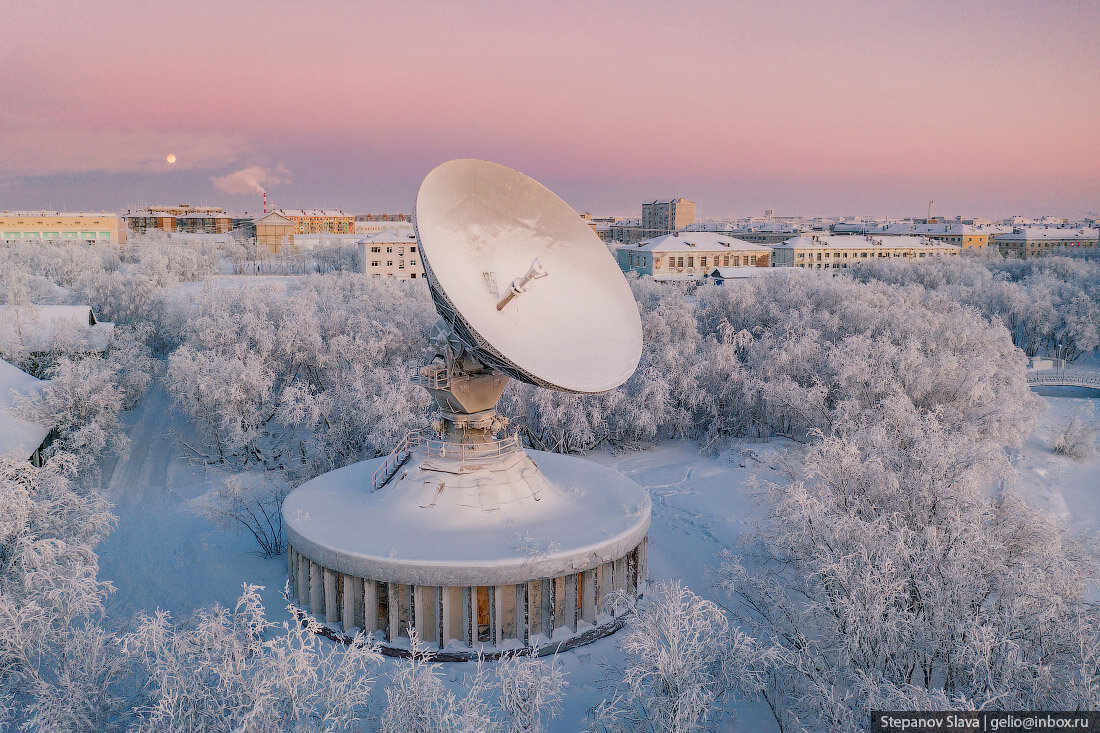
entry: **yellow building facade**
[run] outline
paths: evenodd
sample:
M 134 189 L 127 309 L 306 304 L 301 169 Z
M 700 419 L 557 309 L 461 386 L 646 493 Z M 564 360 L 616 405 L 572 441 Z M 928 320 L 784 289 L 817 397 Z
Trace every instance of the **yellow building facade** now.
M 296 229 L 295 223 L 286 217 L 276 212 L 272 212 L 257 218 L 254 222 L 256 242 L 258 246 L 264 246 L 272 252 L 280 252 L 284 245 L 293 246 Z
M 340 234 L 350 234 L 355 233 L 355 216 L 339 210 L 312 209 L 308 210 L 286 209 L 277 209 L 273 211 L 292 221 L 295 226 L 295 234 L 319 234 L 323 233 Z
M 28 241 L 67 241 L 96 243 L 125 241 L 124 230 L 120 230 L 118 216 L 112 213 L 93 213 L 25 212 L 3 212 L 0 216 L 0 239 Z
M 816 236 L 797 237 L 773 246 L 770 263 L 772 267 L 795 267 L 807 269 L 846 269 L 858 262 L 884 258 L 901 258 L 911 260 L 945 256 L 958 256 L 962 247 L 915 236 L 876 236 L 844 235 Z

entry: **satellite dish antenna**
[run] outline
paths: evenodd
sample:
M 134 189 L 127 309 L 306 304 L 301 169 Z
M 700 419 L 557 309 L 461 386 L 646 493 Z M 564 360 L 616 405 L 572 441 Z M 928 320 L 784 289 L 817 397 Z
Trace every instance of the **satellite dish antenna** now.
M 625 382 L 638 366 L 642 345 L 641 319 L 632 292 L 607 247 L 573 209 L 543 185 L 516 170 L 484 160 L 459 159 L 435 167 L 422 182 L 416 201 L 416 234 L 427 279 L 441 321 L 432 332 L 437 355 L 451 376 L 494 371 L 537 386 L 575 393 L 597 393 L 611 390 Z

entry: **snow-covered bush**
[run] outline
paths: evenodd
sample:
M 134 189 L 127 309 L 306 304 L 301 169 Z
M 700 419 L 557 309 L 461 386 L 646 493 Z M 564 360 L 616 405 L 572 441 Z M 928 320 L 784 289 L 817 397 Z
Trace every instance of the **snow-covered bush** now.
M 762 686 L 764 671 L 772 665 L 774 653 L 761 647 L 752 639 L 731 625 L 724 612 L 717 604 L 699 597 L 678 582 L 654 584 L 622 635 L 621 644 L 625 659 L 625 669 L 613 671 L 613 693 L 597 707 L 590 721 L 590 730 L 622 732 L 644 730 L 680 733 L 702 730 L 707 724 L 732 715 L 730 704 L 736 697 L 756 694 Z
M 42 467 L 35 467 L 21 457 L 0 457 L 0 727 L 20 722 L 36 730 L 84 730 L 106 728 L 125 709 L 113 684 L 120 677 L 121 665 L 107 635 L 97 626 L 110 585 L 97 579 L 97 560 L 94 550 L 115 522 L 104 500 L 93 492 L 80 491 L 74 482 L 75 460 L 64 454 L 56 454 Z
M 1091 418 L 1091 409 L 1086 415 L 1075 414 L 1059 426 L 1055 427 L 1052 443 L 1052 449 L 1055 453 L 1081 461 L 1095 457 L 1097 453 L 1096 441 L 1099 428 Z
M 767 518 L 748 550 L 752 563 L 728 554 L 721 572 L 743 624 L 761 643 L 781 650 L 781 662 L 770 669 L 763 695 L 785 730 L 861 730 L 872 700 L 966 700 L 970 709 L 993 706 L 1004 709 L 1091 708 L 1097 696 L 1097 613 L 1086 601 L 1087 582 L 1098 570 L 1094 557 L 1055 522 L 1015 498 L 1006 487 L 991 497 L 990 487 L 1004 486 L 1008 472 L 1003 447 L 943 424 L 938 413 L 921 413 L 899 396 L 882 403 L 877 416 L 844 417 L 805 457 L 805 475 L 788 484 L 765 484 Z
M 275 556 L 282 553 L 284 542 L 284 533 L 281 507 L 291 488 L 283 475 L 277 474 L 253 472 L 230 475 L 218 486 L 203 496 L 197 507 L 198 512 L 217 525 L 233 528 L 244 528 L 253 536 L 265 557 Z
M 316 622 L 276 624 L 268 620 L 256 586 L 246 585 L 233 611 L 217 606 L 199 611 L 189 623 L 173 625 L 166 611 L 139 618 L 137 630 L 122 639 L 124 648 L 147 672 L 147 702 L 137 709 L 139 731 L 293 731 L 308 730 L 345 731 L 368 715 L 373 670 L 382 657 L 361 634 L 348 646 L 333 647 L 322 642 Z M 291 616 L 297 616 L 298 609 L 290 605 Z
M 118 384 L 117 366 L 97 354 L 75 358 L 63 356 L 47 373 L 49 382 L 38 394 L 22 399 L 20 405 L 20 412 L 35 423 L 54 427 L 57 437 L 52 451 L 64 451 L 78 458 L 83 468 L 92 468 L 99 455 L 123 451 L 129 442 L 120 422 L 120 414 L 124 405 L 125 396 Z
M 461 683 L 462 691 L 458 695 L 445 685 L 442 665 L 428 660 L 426 647 L 411 628 L 412 655 L 408 660 L 395 665 L 386 688 L 386 705 L 379 722 L 381 733 L 538 733 L 545 730 L 544 723 L 559 714 L 566 681 L 556 659 L 544 660 L 522 654 L 502 660 L 492 669 L 481 659 L 468 669 Z

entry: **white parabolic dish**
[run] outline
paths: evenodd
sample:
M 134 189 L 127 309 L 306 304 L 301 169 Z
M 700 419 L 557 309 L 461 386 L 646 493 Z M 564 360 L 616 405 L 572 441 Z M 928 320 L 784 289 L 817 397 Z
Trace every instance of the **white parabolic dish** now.
M 572 208 L 544 186 L 520 172 L 492 162 L 462 158 L 445 163 L 432 170 L 421 184 L 416 203 L 416 230 L 426 274 L 442 314 L 484 361 L 509 375 L 537 385 L 570 392 L 595 393 L 614 389 L 629 378 L 639 363 L 642 345 L 640 316 L 631 289 L 606 246 Z M 499 311 L 496 306 L 514 281 L 526 273 L 537 259 L 547 275 L 529 283 L 525 290 Z

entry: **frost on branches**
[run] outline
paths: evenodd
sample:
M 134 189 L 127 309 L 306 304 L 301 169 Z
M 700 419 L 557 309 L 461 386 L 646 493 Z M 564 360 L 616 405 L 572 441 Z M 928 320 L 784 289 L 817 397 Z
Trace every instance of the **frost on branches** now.
M 708 723 L 732 717 L 731 703 L 736 699 L 755 695 L 763 683 L 763 673 L 773 662 L 774 651 L 763 649 L 752 639 L 731 625 L 722 609 L 714 603 L 699 597 L 677 582 L 652 584 L 636 616 L 622 634 L 621 644 L 625 659 L 625 669 L 614 671 L 611 676 L 616 682 L 609 697 L 596 708 L 589 723 L 589 730 L 616 733 L 644 730 L 680 733 L 702 730 Z

